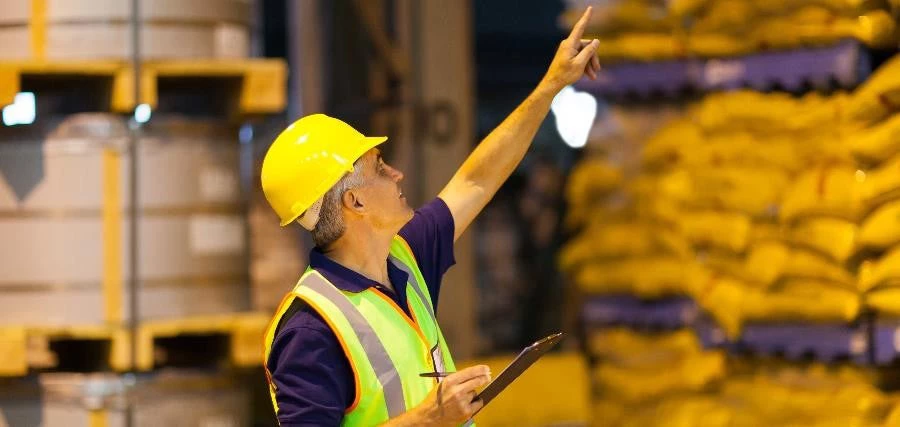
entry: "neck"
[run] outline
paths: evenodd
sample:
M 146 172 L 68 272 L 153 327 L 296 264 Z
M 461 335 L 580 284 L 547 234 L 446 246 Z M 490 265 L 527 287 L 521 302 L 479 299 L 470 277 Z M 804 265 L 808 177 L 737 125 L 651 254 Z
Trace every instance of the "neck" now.
M 394 235 L 385 235 L 369 228 L 352 230 L 348 227 L 340 238 L 323 251 L 327 256 L 347 268 L 356 272 L 393 290 L 387 271 L 387 261 L 389 254 L 391 241 Z

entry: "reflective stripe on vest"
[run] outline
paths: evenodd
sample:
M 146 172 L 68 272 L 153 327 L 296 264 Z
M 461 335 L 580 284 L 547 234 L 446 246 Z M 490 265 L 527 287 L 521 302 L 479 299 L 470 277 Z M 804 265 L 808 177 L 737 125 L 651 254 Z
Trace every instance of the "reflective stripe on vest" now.
M 335 305 L 346 317 L 357 335 L 382 387 L 389 416 L 393 418 L 405 412 L 406 408 L 402 385 L 400 376 L 385 348 L 372 327 L 359 311 L 348 300 L 343 294 L 318 274 L 310 274 L 303 280 L 301 284 L 325 297 Z
M 339 290 L 317 271 L 309 269 L 279 307 L 266 334 L 265 357 L 268 362 L 278 325 L 295 298 L 301 298 L 324 319 L 337 338 L 352 368 L 356 385 L 356 400 L 346 411 L 342 425 L 378 425 L 421 403 L 436 384 L 436 379 L 422 378 L 418 374 L 435 368 L 439 361 L 444 370 L 453 371 L 455 366 L 436 320 L 429 291 L 413 254 L 404 240 L 398 236 L 392 242 L 388 262 L 407 273 L 407 290 L 408 314 L 391 299 L 374 288 L 359 292 L 348 292 Z M 266 369 L 273 406 L 278 414 L 277 390 L 266 365 Z

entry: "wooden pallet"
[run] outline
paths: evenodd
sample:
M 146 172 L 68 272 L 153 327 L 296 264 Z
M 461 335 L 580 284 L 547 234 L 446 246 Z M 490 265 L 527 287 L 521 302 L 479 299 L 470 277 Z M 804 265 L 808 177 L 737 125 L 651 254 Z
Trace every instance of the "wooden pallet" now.
M 141 93 L 139 102 L 135 99 L 134 88 L 135 71 L 129 61 L 102 60 L 96 61 L 0 61 L 0 106 L 6 106 L 12 103 L 16 94 L 23 91 L 34 91 L 39 98 L 43 89 L 58 91 L 65 87 L 75 88 L 83 95 L 86 87 L 96 92 L 88 94 L 109 111 L 131 114 L 138 104 L 147 104 L 154 110 L 190 88 L 206 97 L 233 95 L 234 100 L 229 100 L 230 113 L 245 115 L 278 113 L 285 108 L 286 100 L 287 68 L 285 62 L 279 59 L 223 59 L 218 60 L 169 60 L 145 61 L 140 67 Z M 183 97 L 168 104 L 181 104 Z
M 128 331 L 123 328 L 106 327 L 108 326 L 40 326 L 0 327 L 0 376 L 23 376 L 33 371 L 56 370 L 107 370 L 124 371 L 128 369 L 130 362 L 130 344 Z
M 263 336 L 272 316 L 262 313 L 243 313 L 227 315 L 208 316 L 145 322 L 139 328 L 136 338 L 136 370 L 144 371 L 163 366 L 207 366 L 211 364 L 222 364 L 234 367 L 246 367 L 261 366 L 263 357 Z

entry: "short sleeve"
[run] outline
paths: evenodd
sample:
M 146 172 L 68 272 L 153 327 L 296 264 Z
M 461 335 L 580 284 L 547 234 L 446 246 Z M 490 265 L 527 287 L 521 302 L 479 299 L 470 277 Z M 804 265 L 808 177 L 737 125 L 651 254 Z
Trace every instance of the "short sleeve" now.
M 304 311 L 293 317 L 274 341 L 268 364 L 276 390 L 276 399 L 279 408 L 277 416 L 281 426 L 306 426 L 339 425 L 344 417 L 345 409 L 355 400 L 354 375 L 335 335 L 317 314 Z
M 451 212 L 445 202 L 439 198 L 435 199 L 416 210 L 412 219 L 400 230 L 399 234 L 409 245 L 416 259 L 431 294 L 433 306 L 437 307 L 438 297 L 442 278 L 448 269 L 455 264 L 455 260 L 453 251 L 455 226 Z

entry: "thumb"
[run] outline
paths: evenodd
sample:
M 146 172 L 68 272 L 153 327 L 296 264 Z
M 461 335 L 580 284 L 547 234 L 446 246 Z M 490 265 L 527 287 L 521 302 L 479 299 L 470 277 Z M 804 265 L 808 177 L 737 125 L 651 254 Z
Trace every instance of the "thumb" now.
M 588 44 L 574 57 L 574 62 L 578 65 L 584 67 L 590 59 L 596 54 L 597 49 L 599 45 L 599 40 L 595 39 Z

